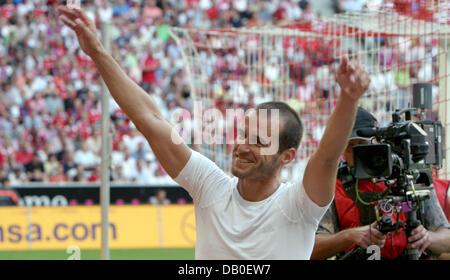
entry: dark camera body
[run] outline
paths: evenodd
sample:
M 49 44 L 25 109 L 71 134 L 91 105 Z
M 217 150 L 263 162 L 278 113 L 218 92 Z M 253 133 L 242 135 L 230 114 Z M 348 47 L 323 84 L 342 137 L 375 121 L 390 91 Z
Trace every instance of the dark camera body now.
M 440 121 L 426 121 L 414 122 L 408 120 L 403 122 L 392 122 L 389 126 L 380 128 L 373 129 L 372 132 L 365 131 L 364 136 L 374 136 L 380 144 L 360 145 L 353 147 L 355 169 L 354 174 L 356 178 L 361 179 L 378 178 L 383 177 L 389 179 L 397 179 L 404 173 L 412 175 L 415 179 L 415 183 L 429 186 L 432 182 L 432 172 L 433 168 L 441 168 L 444 155 L 443 138 L 444 138 L 442 125 Z M 405 111 L 405 110 L 394 113 L 398 114 Z
M 429 83 L 417 83 L 413 85 L 413 104 L 414 108 L 399 110 L 397 109 L 392 115 L 392 121 L 388 126 L 374 129 L 360 129 L 359 134 L 364 137 L 375 137 L 380 144 L 376 145 L 362 145 L 354 147 L 355 177 L 361 179 L 385 177 L 387 178 L 391 177 L 396 178 L 399 176 L 397 169 L 408 169 L 412 173 L 432 173 L 426 171 L 435 168 L 441 168 L 444 157 L 445 159 L 444 140 L 445 136 L 444 129 L 440 121 L 424 120 L 424 115 L 421 116 L 421 120 L 415 122 L 411 121 L 411 113 L 415 111 L 415 108 L 426 109 L 431 109 L 432 105 L 432 85 Z M 405 121 L 400 121 L 403 114 L 405 115 Z M 428 186 L 433 180 L 429 180 Z

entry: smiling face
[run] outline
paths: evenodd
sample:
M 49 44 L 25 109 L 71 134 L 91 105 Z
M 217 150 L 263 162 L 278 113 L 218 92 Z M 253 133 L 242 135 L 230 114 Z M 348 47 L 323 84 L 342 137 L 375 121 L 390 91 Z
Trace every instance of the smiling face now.
M 261 151 L 268 148 L 271 144 L 272 134 L 271 128 L 274 124 L 271 118 L 263 118 L 257 117 L 256 111 L 250 111 L 245 118 L 245 130 L 238 130 L 238 144 L 234 145 L 233 154 L 232 166 L 231 170 L 233 175 L 242 179 L 246 178 L 253 179 L 263 178 L 272 175 L 280 169 L 282 163 L 279 158 L 283 155 L 279 153 L 265 154 Z M 282 130 L 284 125 L 282 122 L 279 122 L 279 129 Z M 250 121 L 253 119 L 256 120 L 256 127 L 254 122 Z
M 272 179 L 277 176 L 283 166 L 295 159 L 297 150 L 301 141 L 303 130 L 303 125 L 297 113 L 288 104 L 278 101 L 270 101 L 259 104 L 256 109 L 248 111 L 245 116 L 245 127 L 238 131 L 239 135 L 233 150 L 232 164 L 231 169 L 233 175 L 241 179 L 246 178 L 260 180 Z

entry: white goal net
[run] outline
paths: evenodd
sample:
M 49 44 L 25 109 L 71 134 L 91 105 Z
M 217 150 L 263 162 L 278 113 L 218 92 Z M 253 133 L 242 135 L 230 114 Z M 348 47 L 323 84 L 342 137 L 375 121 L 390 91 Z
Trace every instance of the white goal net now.
M 450 8 L 447 1 L 425 1 L 414 10 L 406 9 L 393 0 L 396 4 L 388 4 L 375 10 L 364 10 L 359 12 L 339 14 L 329 17 L 306 22 L 297 22 L 282 26 L 268 26 L 251 29 L 220 29 L 208 30 L 175 28 L 172 34 L 182 52 L 186 65 L 193 99 L 202 103 L 203 108 L 216 108 L 222 111 L 232 108 L 246 109 L 264 101 L 281 100 L 286 102 L 299 113 L 305 129 L 297 160 L 289 166 L 283 174 L 284 179 L 298 175 L 311 154 L 316 148 L 322 136 L 329 116 L 339 95 L 339 87 L 334 77 L 341 58 L 345 55 L 358 60 L 369 72 L 371 79 L 370 89 L 360 101 L 361 105 L 373 113 L 383 127 L 388 124 L 395 109 L 405 108 L 411 105 L 413 83 L 432 83 L 433 109 L 426 112 L 429 119 L 440 120 L 448 132 L 449 80 L 449 62 Z M 200 150 L 225 170 L 229 170 L 232 145 L 224 144 L 203 144 L 199 146 Z M 445 162 L 440 177 L 448 177 L 450 167 Z M 233 122 L 224 124 L 234 126 Z M 450 145 L 446 145 L 446 154 Z

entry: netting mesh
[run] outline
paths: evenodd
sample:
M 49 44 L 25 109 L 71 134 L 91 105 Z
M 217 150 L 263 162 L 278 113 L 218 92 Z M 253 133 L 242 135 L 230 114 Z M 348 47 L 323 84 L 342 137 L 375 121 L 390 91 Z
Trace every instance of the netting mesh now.
M 382 126 L 389 124 L 393 110 L 410 107 L 412 84 L 420 82 L 428 82 L 433 84 L 433 109 L 427 113 L 429 118 L 442 121 L 447 129 L 447 110 L 449 93 L 448 78 L 448 43 L 450 6 L 444 1 L 426 1 L 410 11 L 401 5 L 406 1 L 394 1 L 390 4 L 375 11 L 366 10 L 355 13 L 340 14 L 311 22 L 302 22 L 280 27 L 262 27 L 254 29 L 203 30 L 174 28 L 173 36 L 182 51 L 189 75 L 193 99 L 202 103 L 203 108 L 216 108 L 224 112 L 230 108 L 248 108 L 265 101 L 281 100 L 286 102 L 299 113 L 305 127 L 302 143 L 298 151 L 297 160 L 288 166 L 282 176 L 287 179 L 301 172 L 312 152 L 316 149 L 325 129 L 327 119 L 335 105 L 340 90 L 335 78 L 336 72 L 343 55 L 359 60 L 370 74 L 371 84 L 367 93 L 361 98 L 360 103 L 375 115 Z M 232 145 L 226 144 L 202 144 L 199 149 L 225 170 L 230 169 Z M 233 126 L 234 122 L 223 122 L 225 126 Z M 442 174 L 448 174 L 446 165 Z

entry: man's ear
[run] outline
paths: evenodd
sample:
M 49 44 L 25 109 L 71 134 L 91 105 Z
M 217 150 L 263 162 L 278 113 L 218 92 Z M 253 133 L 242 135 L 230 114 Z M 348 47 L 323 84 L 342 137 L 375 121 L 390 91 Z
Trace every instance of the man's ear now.
M 289 163 L 296 158 L 296 150 L 293 148 L 289 148 L 282 152 L 280 159 L 281 163 L 284 165 L 285 165 Z

